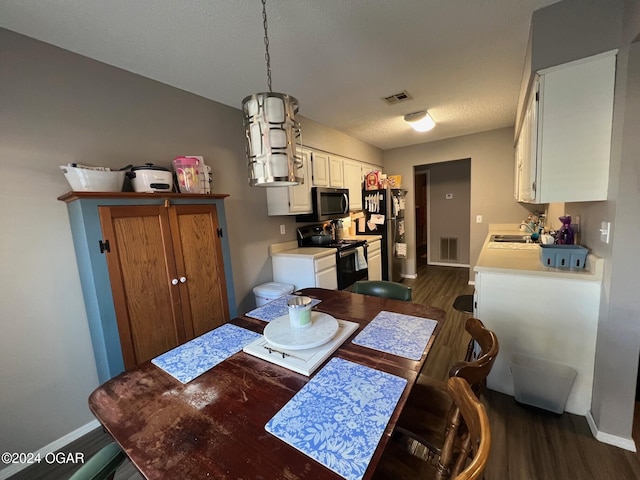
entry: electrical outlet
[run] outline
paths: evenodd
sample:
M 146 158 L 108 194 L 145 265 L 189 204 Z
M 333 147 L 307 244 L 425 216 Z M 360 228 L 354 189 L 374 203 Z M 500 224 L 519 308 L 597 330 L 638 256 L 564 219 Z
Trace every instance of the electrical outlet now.
M 482 215 L 476 215 L 476 223 L 482 223 L 483 219 Z
M 280 234 L 282 235 L 286 234 L 286 228 L 284 224 L 283 224 L 281 225 L 280 226 Z

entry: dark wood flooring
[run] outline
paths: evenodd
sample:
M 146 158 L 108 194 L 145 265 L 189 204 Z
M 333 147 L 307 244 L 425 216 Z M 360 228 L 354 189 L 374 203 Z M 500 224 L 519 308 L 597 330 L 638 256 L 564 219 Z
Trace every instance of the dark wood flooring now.
M 483 400 L 487 408 L 491 423 L 492 435 L 492 449 L 484 480 L 640 480 L 640 455 L 599 442 L 593 438 L 585 418 L 567 413 L 557 416 L 517 405 L 512 397 L 488 390 Z M 422 374 L 445 379 L 451 365 L 464 356 L 468 338 L 464 328 L 467 315 L 451 308 L 456 295 L 472 293 L 474 288 L 468 285 L 468 268 L 429 266 L 422 264 L 419 268 L 417 280 L 404 280 L 413 287 L 413 301 L 441 307 L 447 312 L 447 322 L 433 347 Z M 49 466 L 36 465 L 13 475 L 10 480 L 63 480 L 68 478 L 74 469 L 73 465 Z M 109 442 L 109 436 L 99 428 L 68 446 L 64 452 L 85 452 L 87 458 Z M 118 470 L 115 480 L 142 480 L 141 476 L 127 460 Z M 640 426 L 640 413 L 634 423 Z M 634 436 L 638 445 L 639 437 Z

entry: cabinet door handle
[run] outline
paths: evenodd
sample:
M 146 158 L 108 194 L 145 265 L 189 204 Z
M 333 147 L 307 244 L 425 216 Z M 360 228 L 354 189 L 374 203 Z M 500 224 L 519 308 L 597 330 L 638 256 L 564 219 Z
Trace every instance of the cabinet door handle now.
M 182 276 L 184 277 L 180 277 L 180 283 L 185 283 L 187 279 L 185 278 L 187 277 Z
M 179 282 L 177 278 L 175 278 L 171 280 L 172 285 L 177 285 Z

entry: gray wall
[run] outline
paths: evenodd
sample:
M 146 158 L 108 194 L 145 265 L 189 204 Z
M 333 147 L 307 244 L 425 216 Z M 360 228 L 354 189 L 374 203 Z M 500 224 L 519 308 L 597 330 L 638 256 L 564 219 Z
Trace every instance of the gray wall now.
M 430 263 L 456 263 L 464 265 L 469 265 L 470 227 L 470 191 L 471 163 L 470 159 L 460 160 L 431 164 L 428 168 L 429 173 L 428 196 L 428 210 L 429 238 L 428 247 Z M 440 238 L 457 238 L 458 250 L 458 261 L 443 260 L 440 256 Z M 447 199 L 446 194 L 451 194 L 453 198 Z
M 0 336 L 0 451 L 33 452 L 94 420 L 87 407 L 87 397 L 98 384 L 65 203 L 56 198 L 70 189 L 58 166 L 73 162 L 114 167 L 150 162 L 169 167 L 175 155 L 200 154 L 213 169 L 214 192 L 231 194 L 225 201 L 238 312 L 242 313 L 255 306 L 251 287 L 273 279 L 268 249 L 270 243 L 295 240 L 295 223 L 292 217 L 267 217 L 265 190 L 247 186 L 241 111 L 28 38 L 0 28 L 0 176 L 3 184 L 0 190 L 0 254 L 3 272 L 0 288 L 0 315 L 3 330 Z M 332 152 L 334 140 L 337 154 L 381 164 L 382 151 L 313 122 L 303 121 L 305 142 Z M 279 224 L 285 224 L 287 235 L 279 235 Z
M 618 56 L 609 191 L 609 200 L 605 202 L 566 204 L 568 213 L 581 216 L 581 242 L 605 260 L 605 276 L 603 284 L 596 350 L 595 377 L 591 412 L 599 430 L 603 433 L 630 439 L 631 435 L 640 344 L 640 306 L 638 302 L 638 273 L 640 269 L 640 258 L 638 247 L 640 236 L 640 139 L 638 135 L 640 129 L 640 1 L 632 0 L 624 2 L 622 39 Z M 600 241 L 599 228 L 602 221 L 610 221 L 612 228 L 611 241 L 608 245 Z
M 528 216 L 530 207 L 520 205 L 514 199 L 514 164 L 513 127 L 503 129 L 384 151 L 384 171 L 388 174 L 403 174 L 403 183 L 409 191 L 406 197 L 406 237 L 408 245 L 408 256 L 403 265 L 403 274 L 411 276 L 416 275 L 415 240 L 415 200 L 413 188 L 413 173 L 416 166 L 469 158 L 471 159 L 471 187 L 470 214 L 467 220 L 470 233 L 469 261 L 471 274 L 487 234 L 489 223 L 518 223 Z M 479 214 L 483 216 L 483 223 L 479 224 L 475 223 L 475 217 Z

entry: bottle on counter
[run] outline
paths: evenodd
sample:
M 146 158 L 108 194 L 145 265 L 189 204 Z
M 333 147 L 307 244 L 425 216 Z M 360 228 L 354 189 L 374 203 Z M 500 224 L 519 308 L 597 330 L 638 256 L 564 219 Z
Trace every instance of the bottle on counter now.
M 573 230 L 571 226 L 571 216 L 567 215 L 558 218 L 562 222 L 562 226 L 558 232 L 557 231 L 556 242 L 558 244 L 563 244 L 570 245 L 574 244 L 574 234 Z

